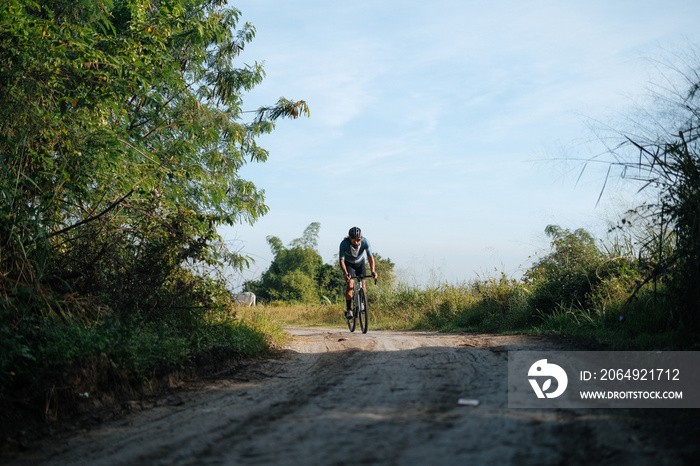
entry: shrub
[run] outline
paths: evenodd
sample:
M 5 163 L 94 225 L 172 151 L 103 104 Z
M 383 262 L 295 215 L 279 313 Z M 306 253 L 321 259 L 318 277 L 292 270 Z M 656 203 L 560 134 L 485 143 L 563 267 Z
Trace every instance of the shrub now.
M 595 272 L 601 260 L 601 255 L 596 246 L 593 237 L 583 229 L 578 229 L 573 232 L 554 225 L 549 225 L 545 230 L 546 234 L 552 238 L 552 252 L 533 265 L 526 273 L 524 277 L 524 283 L 531 289 L 530 302 L 532 307 L 542 312 L 553 312 L 558 305 L 587 307 L 590 303 L 589 296 L 599 280 Z

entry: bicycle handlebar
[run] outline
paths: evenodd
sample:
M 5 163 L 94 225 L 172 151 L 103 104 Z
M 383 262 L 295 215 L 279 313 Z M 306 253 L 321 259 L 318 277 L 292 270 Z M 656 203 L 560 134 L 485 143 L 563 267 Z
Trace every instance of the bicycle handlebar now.
M 362 279 L 367 278 L 373 278 L 373 275 L 366 275 L 364 276 L 353 276 L 352 278 Z M 375 281 L 375 285 L 376 285 L 378 280 L 376 278 Z

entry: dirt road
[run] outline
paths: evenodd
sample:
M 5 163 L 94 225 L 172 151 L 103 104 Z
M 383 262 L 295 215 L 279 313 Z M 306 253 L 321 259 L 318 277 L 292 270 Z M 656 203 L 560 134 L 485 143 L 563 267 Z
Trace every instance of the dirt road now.
M 516 410 L 507 408 L 507 350 L 571 349 L 542 337 L 477 335 L 454 335 L 408 332 L 374 331 L 364 335 L 342 329 L 288 328 L 295 337 L 284 357 L 164 399 L 154 407 L 92 430 L 57 439 L 41 450 L 17 459 L 13 464 L 108 465 L 194 465 L 273 464 L 335 465 L 346 464 L 422 465 L 512 464 L 525 465 L 569 464 L 694 464 L 699 451 L 695 414 L 676 410 Z M 460 397 L 479 400 L 479 406 L 458 405 Z

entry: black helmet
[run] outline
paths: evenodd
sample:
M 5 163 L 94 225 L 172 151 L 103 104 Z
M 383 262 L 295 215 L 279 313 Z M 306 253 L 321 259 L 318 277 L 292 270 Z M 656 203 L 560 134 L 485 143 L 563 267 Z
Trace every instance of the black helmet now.
M 349 238 L 354 239 L 358 239 L 362 237 L 361 231 L 359 227 L 353 227 L 348 231 Z

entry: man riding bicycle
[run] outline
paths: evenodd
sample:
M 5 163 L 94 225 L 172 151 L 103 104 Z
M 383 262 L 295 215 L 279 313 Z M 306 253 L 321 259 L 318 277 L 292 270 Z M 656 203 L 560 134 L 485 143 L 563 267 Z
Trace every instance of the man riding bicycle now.
M 354 227 L 349 230 L 347 237 L 343 239 L 340 245 L 339 255 L 340 267 L 344 274 L 346 282 L 346 289 L 345 294 L 347 307 L 346 314 L 346 318 L 352 318 L 353 277 L 366 277 L 366 262 L 369 262 L 372 276 L 376 281 L 378 276 L 375 270 L 375 262 L 369 241 L 363 237 L 360 228 Z M 365 279 L 362 278 L 363 289 L 365 286 Z

